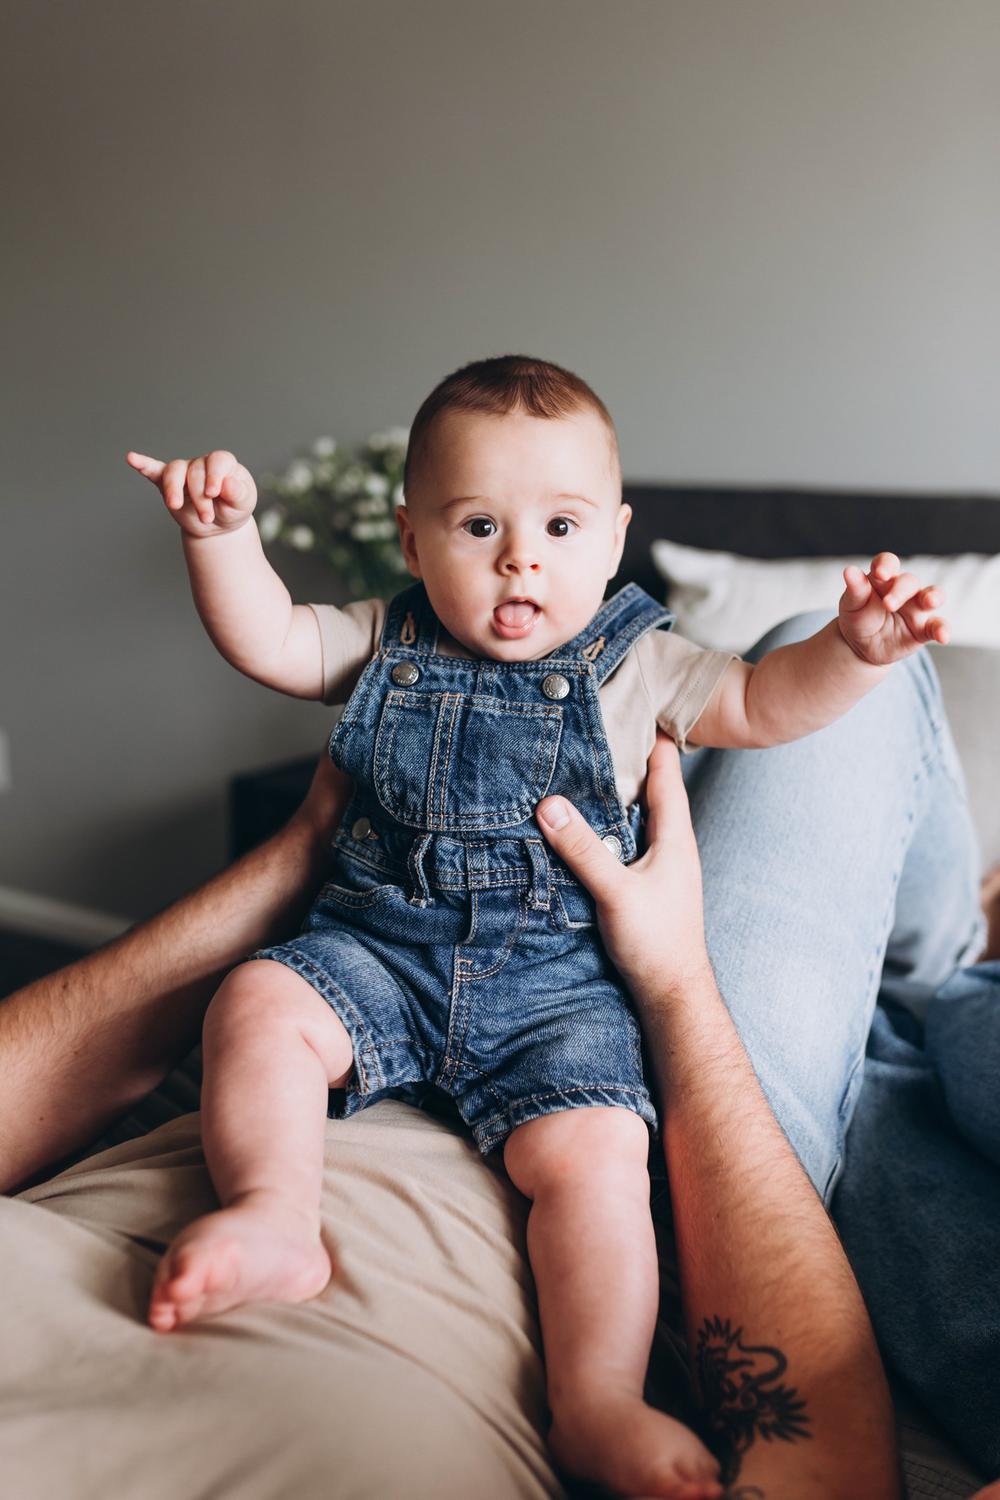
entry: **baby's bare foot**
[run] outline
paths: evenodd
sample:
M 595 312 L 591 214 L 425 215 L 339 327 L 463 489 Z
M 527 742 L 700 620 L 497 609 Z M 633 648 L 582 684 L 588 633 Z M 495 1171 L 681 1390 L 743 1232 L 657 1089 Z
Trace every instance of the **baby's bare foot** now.
M 555 1414 L 548 1441 L 556 1461 L 570 1474 L 603 1485 L 618 1496 L 662 1497 L 666 1500 L 716 1500 L 723 1495 L 718 1463 L 690 1429 L 651 1407 L 637 1397 L 605 1391 Z
M 980 898 L 981 906 L 987 920 L 987 933 L 986 946 L 980 957 L 980 961 L 1000 958 L 1000 864 L 996 864 L 983 878 L 980 888 Z
M 150 1326 L 164 1332 L 216 1315 L 243 1304 L 264 1301 L 299 1302 L 317 1295 L 330 1279 L 331 1261 L 307 1215 L 300 1219 L 286 1207 L 248 1198 L 240 1203 L 193 1221 L 170 1245 L 157 1268 L 148 1314 Z

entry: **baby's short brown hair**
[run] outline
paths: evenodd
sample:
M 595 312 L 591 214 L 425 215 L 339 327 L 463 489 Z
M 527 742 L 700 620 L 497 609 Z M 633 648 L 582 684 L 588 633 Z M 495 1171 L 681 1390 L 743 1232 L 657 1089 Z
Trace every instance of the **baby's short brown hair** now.
M 443 379 L 423 401 L 411 425 L 403 479 L 404 496 L 409 494 L 420 463 L 427 449 L 430 429 L 436 417 L 446 410 L 504 415 L 519 410 L 540 418 L 559 418 L 589 408 L 600 416 L 608 430 L 612 467 L 621 479 L 617 434 L 610 413 L 595 392 L 576 374 L 556 364 L 524 355 L 504 355 L 470 362 Z

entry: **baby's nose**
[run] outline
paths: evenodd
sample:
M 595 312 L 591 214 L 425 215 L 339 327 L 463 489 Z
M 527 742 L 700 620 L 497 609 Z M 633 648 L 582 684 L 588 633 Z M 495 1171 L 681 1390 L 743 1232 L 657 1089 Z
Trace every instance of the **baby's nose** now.
M 516 535 L 509 537 L 507 545 L 503 548 L 500 559 L 501 571 L 505 574 L 512 574 L 537 571 L 540 566 L 536 549 L 532 548 L 527 537 Z

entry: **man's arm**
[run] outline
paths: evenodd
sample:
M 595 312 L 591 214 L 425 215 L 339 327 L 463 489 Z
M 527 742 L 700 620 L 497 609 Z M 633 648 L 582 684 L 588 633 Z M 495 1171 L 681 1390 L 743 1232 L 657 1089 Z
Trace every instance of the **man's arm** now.
M 622 867 L 564 798 L 551 798 L 539 804 L 538 820 L 552 846 L 595 895 L 604 942 L 637 1001 L 657 1080 L 688 1334 L 706 1420 L 705 1436 L 720 1457 L 731 1500 L 895 1500 L 900 1494 L 892 1407 L 867 1312 L 831 1221 L 768 1106 L 718 989 L 705 951 L 700 867 L 675 747 L 661 737 L 651 759 L 647 785 L 649 850 L 628 869 Z M 553 809 L 567 816 L 559 828 L 549 821 Z
M 255 949 L 295 930 L 323 873 L 330 835 L 346 803 L 349 785 L 324 754 L 305 802 L 283 830 L 195 891 L 100 950 L 10 996 L 0 1006 L 0 1050 L 4 1082 L 0 1105 L 0 1191 L 10 1191 L 42 1168 L 85 1146 L 161 1081 L 173 1065 L 197 1042 L 205 1009 L 223 973 Z

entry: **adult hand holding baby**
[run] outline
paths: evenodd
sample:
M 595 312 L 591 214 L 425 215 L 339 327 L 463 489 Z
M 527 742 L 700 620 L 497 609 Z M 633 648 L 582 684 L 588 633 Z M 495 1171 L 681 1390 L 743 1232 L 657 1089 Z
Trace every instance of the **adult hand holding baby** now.
M 191 459 L 180 458 L 167 462 L 133 451 L 126 454 L 126 461 L 160 490 L 167 508 L 182 529 L 191 535 L 200 538 L 234 531 L 245 525 L 254 511 L 257 501 L 257 489 L 251 473 L 227 450 L 214 450 L 208 454 Z
M 944 602 L 942 592 L 934 586 L 923 587 L 911 572 L 900 573 L 900 558 L 891 552 L 881 552 L 874 557 L 868 574 L 855 566 L 845 567 L 843 574 L 846 586 L 839 602 L 839 626 L 844 639 L 859 658 L 874 665 L 884 666 L 904 658 L 926 643 L 948 644 L 949 633 L 946 621 L 933 612 Z
M 702 981 L 711 974 L 705 943 L 700 863 L 676 744 L 660 730 L 648 764 L 646 788 L 646 853 L 624 868 L 572 805 L 563 797 L 549 797 L 537 804 L 537 818 L 549 843 L 596 899 L 599 927 L 608 954 L 638 1000 L 653 1002 L 695 981 Z

